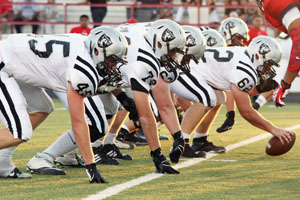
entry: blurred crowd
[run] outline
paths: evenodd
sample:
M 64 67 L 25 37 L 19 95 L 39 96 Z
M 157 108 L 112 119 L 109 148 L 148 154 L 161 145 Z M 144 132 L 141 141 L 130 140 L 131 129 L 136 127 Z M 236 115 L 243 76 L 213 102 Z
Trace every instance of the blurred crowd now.
M 259 35 L 263 21 L 263 17 L 261 11 L 256 5 L 256 0 L 186 0 L 176 1 L 176 4 L 181 4 L 185 6 L 181 7 L 172 7 L 174 0 L 133 0 L 133 4 L 135 4 L 133 19 L 131 15 L 131 9 L 127 7 L 127 18 L 129 23 L 144 22 L 165 18 L 172 19 L 179 23 L 185 23 L 198 22 L 194 20 L 197 10 L 197 5 L 228 5 L 232 7 L 228 8 L 205 8 L 199 12 L 205 14 L 208 21 L 206 23 L 216 28 L 224 18 L 231 17 L 237 17 L 243 19 L 249 27 L 257 30 Z M 41 25 L 35 24 L 32 25 L 32 33 L 36 33 L 40 30 L 40 33 L 49 34 L 55 33 L 54 25 L 50 23 L 58 21 L 59 10 L 56 4 L 55 0 L 47 0 L 48 5 L 34 5 L 30 4 L 26 5 L 17 5 L 13 7 L 11 5 L 5 4 L 1 5 L 0 14 L 1 21 L 10 21 L 21 22 L 20 24 L 16 24 L 13 29 L 18 33 L 22 32 L 23 26 L 22 22 L 49 22 L 46 24 Z M 76 2 L 78 4 L 85 5 L 89 5 L 90 7 L 90 13 L 80 13 L 79 20 L 79 25 L 83 30 L 83 35 L 88 33 L 86 29 L 89 25 L 90 20 L 88 16 L 91 16 L 91 22 L 96 23 L 94 27 L 101 24 L 106 16 L 107 12 L 107 7 L 95 6 L 90 6 L 92 4 L 106 4 L 108 0 L 84 0 Z M 32 0 L 0 0 L 0 4 L 9 2 L 34 3 L 40 3 L 46 1 Z M 139 7 L 143 4 L 160 4 L 165 6 L 163 7 Z M 4 22 L 2 23 L 1 32 L 3 33 L 7 27 Z M 242 6 L 244 5 L 253 5 L 254 7 L 249 8 L 233 6 Z M 84 14 L 86 17 L 82 18 Z M 60 4 L 63 1 L 59 1 Z

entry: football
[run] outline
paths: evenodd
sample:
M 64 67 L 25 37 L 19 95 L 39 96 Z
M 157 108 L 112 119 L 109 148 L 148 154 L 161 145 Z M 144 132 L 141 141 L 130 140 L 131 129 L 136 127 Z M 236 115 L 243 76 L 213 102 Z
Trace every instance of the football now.
M 293 146 L 295 142 L 296 138 L 296 136 L 294 132 L 291 136 L 292 139 L 293 140 L 288 143 L 281 144 L 280 140 L 277 137 L 273 136 L 268 142 L 266 146 L 266 154 L 270 155 L 271 156 L 278 156 L 283 154 L 289 151 Z

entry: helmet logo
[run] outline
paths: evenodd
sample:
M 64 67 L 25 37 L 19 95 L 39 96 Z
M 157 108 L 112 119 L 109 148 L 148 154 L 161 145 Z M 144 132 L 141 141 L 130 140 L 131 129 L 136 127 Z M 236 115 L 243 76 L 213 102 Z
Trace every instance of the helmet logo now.
M 259 48 L 259 52 L 258 50 L 259 54 L 264 55 L 271 51 L 270 47 L 266 44 L 264 43 L 262 43 Z
M 229 30 L 235 27 L 235 26 L 234 22 L 230 21 L 227 23 L 226 22 L 225 28 Z
M 165 42 L 169 42 L 175 39 L 174 33 L 170 30 L 167 28 L 162 34 L 162 40 Z
M 189 47 L 196 46 L 195 38 L 191 35 L 189 35 L 186 39 L 186 46 Z
M 217 42 L 216 38 L 215 38 L 211 36 L 209 36 L 209 38 L 207 40 L 207 45 L 211 47 L 217 44 Z
M 106 48 L 110 46 L 111 44 L 112 46 L 112 42 L 110 38 L 110 37 L 105 34 L 104 34 L 99 38 L 98 42 L 98 46 L 101 48 Z

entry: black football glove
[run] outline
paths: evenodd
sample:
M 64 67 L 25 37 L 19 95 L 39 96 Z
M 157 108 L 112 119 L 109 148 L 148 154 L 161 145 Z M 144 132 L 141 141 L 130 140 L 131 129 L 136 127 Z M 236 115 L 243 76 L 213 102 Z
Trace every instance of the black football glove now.
M 136 108 L 135 103 L 133 99 L 127 96 L 125 92 L 120 93 L 117 97 L 117 99 L 128 112 L 130 112 L 129 117 L 129 119 L 137 121 L 139 118 L 138 112 Z
M 173 145 L 170 151 L 169 155 L 171 162 L 176 163 L 180 162 L 179 161 L 179 159 L 184 150 L 184 139 L 183 139 L 181 131 L 176 132 L 174 135 L 172 135 L 174 139 Z
M 256 87 L 257 92 L 259 93 L 263 93 L 277 88 L 278 84 L 276 81 L 271 78 L 270 78 L 266 80 L 261 80 L 260 85 L 259 83 Z
M 156 173 L 171 174 L 179 174 L 180 172 L 171 167 L 169 163 L 165 157 L 161 152 L 161 149 L 159 148 L 154 151 L 151 151 L 150 154 L 156 167 Z
M 226 116 L 226 120 L 224 122 L 221 127 L 219 127 L 216 131 L 219 133 L 221 133 L 232 129 L 233 126 L 235 121 L 235 113 L 234 111 L 230 111 L 228 112 L 227 112 Z
M 108 183 L 101 175 L 98 170 L 95 163 L 91 164 L 85 166 L 86 168 L 86 172 L 89 178 L 89 182 L 92 183 Z

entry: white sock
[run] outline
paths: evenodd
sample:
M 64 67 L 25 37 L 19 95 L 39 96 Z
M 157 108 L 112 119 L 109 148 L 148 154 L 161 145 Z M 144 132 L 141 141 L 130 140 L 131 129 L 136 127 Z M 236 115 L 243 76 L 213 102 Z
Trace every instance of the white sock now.
M 93 146 L 91 147 L 96 147 L 96 148 L 101 146 L 103 143 L 103 141 L 99 139 L 97 140 L 91 144 Z
M 126 125 L 124 125 L 124 124 L 120 127 L 128 131 L 129 132 L 130 132 Z
M 113 144 L 114 140 L 117 135 L 116 133 L 109 133 L 107 134 L 106 135 L 104 141 L 104 145 L 109 144 Z
M 184 132 L 182 132 L 183 139 L 185 140 L 190 138 L 190 135 Z
M 161 122 L 157 122 L 157 127 L 159 127 L 163 125 Z
M 267 101 L 263 95 L 259 95 L 255 102 L 259 104 L 261 108 L 266 102 L 267 104 Z
M 71 151 L 72 151 L 77 148 L 77 146 L 74 135 L 72 130 L 70 130 L 66 132 L 53 143 L 45 150 L 44 149 L 43 153 L 46 153 L 54 157 L 54 159 L 58 157 L 58 156 L 62 156 L 62 155 Z
M 0 150 L 0 177 L 6 177 L 14 170 L 15 166 L 12 162 L 12 155 L 14 151 L 16 148 L 16 146 L 12 146 L 14 147 L 11 147 Z
M 196 139 L 194 138 L 199 138 L 203 137 L 208 136 L 208 133 L 199 133 L 196 131 L 195 130 L 193 138 Z

